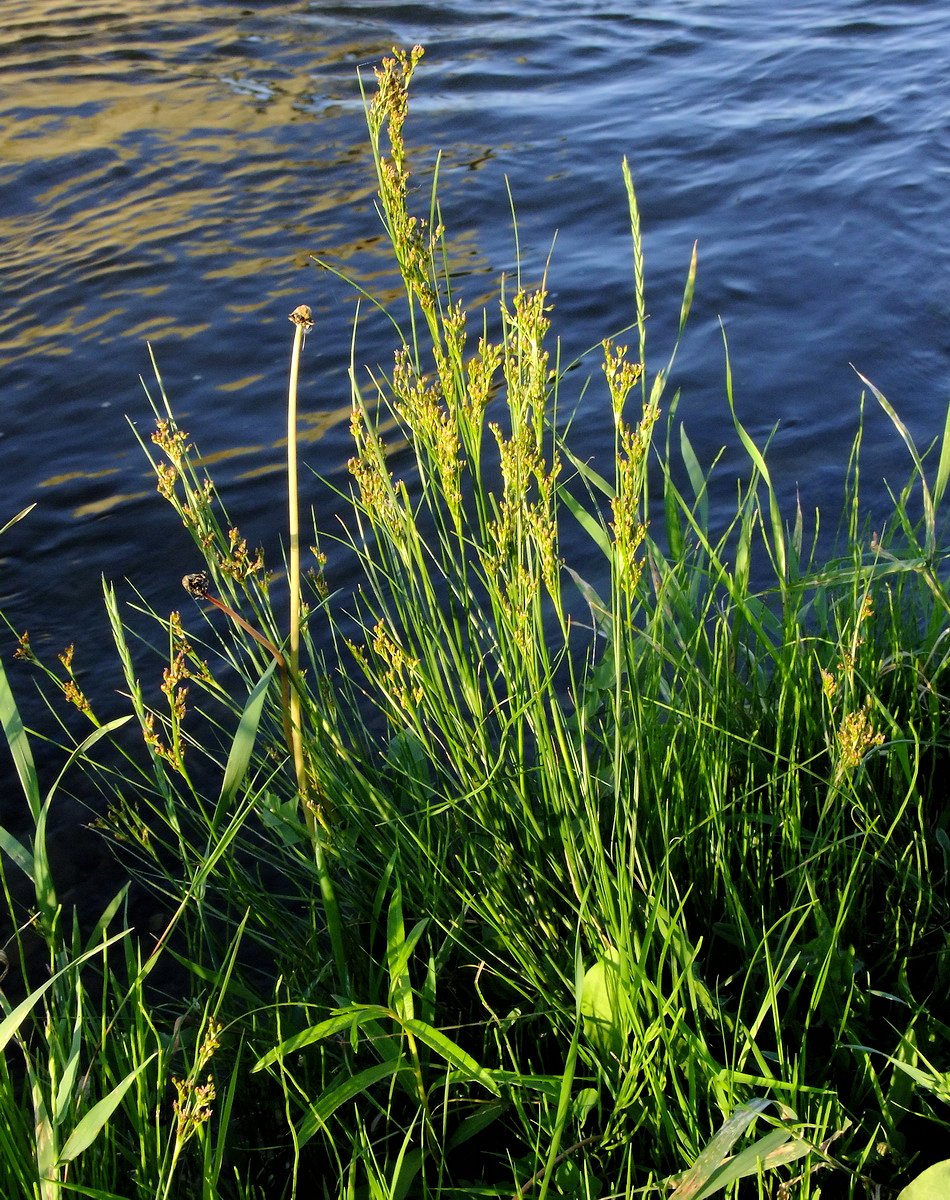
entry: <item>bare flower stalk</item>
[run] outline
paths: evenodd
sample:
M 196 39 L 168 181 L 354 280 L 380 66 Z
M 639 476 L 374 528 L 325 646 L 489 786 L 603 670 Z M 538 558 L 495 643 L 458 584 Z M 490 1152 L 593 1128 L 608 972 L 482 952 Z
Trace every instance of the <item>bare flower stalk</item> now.
M 299 680 L 301 588 L 301 565 L 298 496 L 297 457 L 297 393 L 300 356 L 306 333 L 313 327 L 312 313 L 309 306 L 301 304 L 289 316 L 295 328 L 289 379 L 287 448 L 289 563 L 289 584 L 290 602 L 288 654 L 289 670 L 293 681 Z M 302 734 L 302 716 L 299 692 L 294 686 L 291 690 L 289 712 L 292 753 L 300 798 L 311 839 L 316 836 L 316 815 L 310 803 Z
M 290 683 L 288 663 L 281 651 L 264 635 L 248 622 L 230 606 L 210 591 L 210 579 L 205 571 L 185 575 L 182 580 L 183 587 L 196 599 L 205 600 L 224 613 L 272 655 L 276 663 L 280 679 L 282 700 L 281 709 L 285 737 L 290 753 L 294 755 L 294 741 L 291 717 L 291 699 L 294 693 Z

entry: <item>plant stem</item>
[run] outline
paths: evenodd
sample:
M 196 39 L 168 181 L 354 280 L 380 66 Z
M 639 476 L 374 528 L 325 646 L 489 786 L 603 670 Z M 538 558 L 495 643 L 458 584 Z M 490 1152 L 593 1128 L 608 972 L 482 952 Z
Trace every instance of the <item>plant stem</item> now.
M 299 305 L 290 316 L 295 328 L 289 379 L 287 448 L 289 563 L 289 632 L 288 651 L 289 671 L 293 682 L 299 678 L 300 616 L 300 594 L 301 576 L 297 465 L 297 392 L 300 355 L 305 335 L 313 326 L 311 309 L 306 305 Z M 290 698 L 290 723 L 293 758 L 300 800 L 312 841 L 316 839 L 317 816 L 309 800 L 303 744 L 300 696 L 296 687 L 292 687 Z

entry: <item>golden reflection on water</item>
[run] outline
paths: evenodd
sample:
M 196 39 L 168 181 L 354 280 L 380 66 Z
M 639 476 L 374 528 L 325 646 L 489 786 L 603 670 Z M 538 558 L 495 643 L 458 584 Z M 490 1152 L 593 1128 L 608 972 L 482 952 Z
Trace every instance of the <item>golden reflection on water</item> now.
M 323 258 L 369 287 L 384 304 L 401 296 L 372 205 L 375 188 L 356 73 L 390 50 L 393 35 L 385 26 L 287 7 L 133 0 L 117 11 L 112 0 L 5 0 L 0 37 L 0 282 L 6 299 L 0 311 L 0 386 L 18 368 L 14 411 L 27 429 L 38 400 L 49 413 L 50 474 L 37 485 L 62 492 L 61 503 L 73 518 L 95 517 L 143 497 L 124 467 L 101 468 L 109 449 L 89 424 L 90 408 L 125 404 L 145 355 L 145 342 L 160 342 L 159 360 L 175 363 L 187 341 L 203 401 L 233 396 L 234 439 L 243 443 L 205 458 L 205 464 L 248 461 L 242 480 L 281 470 L 285 442 L 259 436 L 255 391 L 274 390 L 250 330 L 257 315 L 290 311 L 317 280 L 314 257 Z M 350 419 L 339 392 L 328 396 L 327 409 L 300 414 L 300 441 L 311 445 Z M 474 234 L 456 230 L 451 256 L 465 271 L 479 268 Z M 336 307 L 320 324 L 347 351 L 352 311 Z M 221 350 L 199 361 L 211 339 L 226 351 L 230 377 L 221 382 Z M 89 500 L 90 487 L 112 476 L 115 492 Z M 52 443 L 57 422 L 63 430 L 59 446 Z
M 282 475 L 287 468 L 282 455 L 286 452 L 286 438 L 279 438 L 268 444 L 250 444 L 238 446 L 196 457 L 193 464 L 197 468 L 209 468 L 244 458 L 267 459 L 264 463 L 236 473 L 234 477 L 237 481 L 246 481 L 274 474 Z M 347 405 L 327 411 L 300 412 L 298 442 L 302 445 L 316 444 L 332 429 L 350 420 L 352 409 Z M 102 515 L 123 504 L 154 495 L 152 491 L 117 492 L 74 507 L 70 514 L 77 519 Z M 43 482 L 42 487 L 58 487 L 66 484 L 100 479 L 119 473 L 117 468 L 95 471 L 75 471 L 53 476 Z M 274 459 L 275 451 L 280 456 Z
M 192 259 L 207 280 L 265 278 L 285 261 L 288 232 L 301 240 L 294 265 L 306 266 L 315 235 L 340 206 L 364 202 L 372 192 L 369 172 L 354 190 L 339 175 L 341 157 L 359 161 L 366 151 L 348 144 L 342 152 L 316 132 L 306 163 L 291 162 L 278 132 L 299 121 L 317 125 L 341 103 L 313 112 L 317 72 L 322 90 L 334 89 L 334 64 L 348 64 L 339 70 L 341 90 L 354 114 L 359 109 L 352 43 L 329 44 L 319 26 L 273 12 L 235 14 L 235 6 L 132 2 L 117 14 L 111 4 L 14 1 L 5 5 L 0 47 L 0 178 L 16 179 L 15 201 L 0 208 L 0 230 L 8 295 L 29 279 L 29 292 L 0 325 L 0 364 L 24 349 L 62 356 L 65 342 L 171 335 L 185 339 L 205 331 L 206 323 L 176 322 L 160 311 L 122 326 L 117 309 L 107 303 L 110 292 L 164 299 L 172 309 L 176 263 Z M 297 186 L 302 166 L 321 182 L 295 205 L 295 218 L 288 223 L 286 193 Z M 274 294 L 261 288 L 260 304 Z M 66 303 L 43 303 L 66 294 Z

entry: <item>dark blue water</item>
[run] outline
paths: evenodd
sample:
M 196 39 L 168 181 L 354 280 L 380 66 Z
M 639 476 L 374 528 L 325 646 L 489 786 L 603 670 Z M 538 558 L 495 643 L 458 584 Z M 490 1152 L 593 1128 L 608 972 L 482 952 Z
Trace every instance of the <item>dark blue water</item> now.
M 78 669 L 116 686 L 94 662 L 102 629 L 99 577 L 133 582 L 160 611 L 186 604 L 177 579 L 199 563 L 154 486 L 125 418 L 151 429 L 139 375 L 151 375 L 146 342 L 152 343 L 180 421 L 207 457 L 235 521 L 275 559 L 283 522 L 282 441 L 291 308 L 309 302 L 318 322 L 306 348 L 301 400 L 307 462 L 345 486 L 353 293 L 311 261 L 319 255 L 386 295 L 394 284 L 380 236 L 358 82 L 394 43 L 426 45 L 408 130 L 424 212 L 430 164 L 442 148 L 441 194 L 459 285 L 468 300 L 484 298 L 516 261 L 507 185 L 514 199 L 526 273 L 547 273 L 567 362 L 633 319 L 632 261 L 620 159 L 629 158 L 643 209 L 653 367 L 666 359 L 693 240 L 699 239 L 698 298 L 676 372 L 683 417 L 702 460 L 725 444 L 719 500 L 724 513 L 744 461 L 734 447 L 724 395 L 721 320 L 728 336 L 740 415 L 760 439 L 778 422 L 772 460 L 786 497 L 827 505 L 832 524 L 861 391 L 852 362 L 886 393 L 924 444 L 942 430 L 950 372 L 950 6 L 943 0 L 793 2 L 676 0 L 610 4 L 581 0 L 301 3 L 128 3 L 120 16 L 109 3 L 3 0 L 0 12 L 0 524 L 31 501 L 35 512 L 0 540 L 0 609 L 47 655 L 76 640 Z M 586 374 L 594 376 L 576 422 L 575 452 L 601 462 L 611 439 L 597 355 L 588 355 L 562 388 L 561 405 L 577 403 Z M 908 463 L 881 413 L 870 414 L 864 471 L 869 502 L 905 478 Z M 357 346 L 361 362 L 389 364 L 392 346 L 383 325 L 368 320 Z M 312 485 L 323 523 L 332 523 L 332 501 Z

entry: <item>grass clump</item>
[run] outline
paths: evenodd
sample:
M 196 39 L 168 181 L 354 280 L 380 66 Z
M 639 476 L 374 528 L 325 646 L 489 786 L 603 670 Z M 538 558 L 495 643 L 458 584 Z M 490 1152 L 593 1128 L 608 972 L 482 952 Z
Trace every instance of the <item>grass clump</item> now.
M 170 913 L 168 928 L 146 954 L 122 925 L 120 896 L 89 934 L 67 927 L 44 852 L 45 815 L 28 740 L 4 681 L 4 723 L 34 824 L 32 846 L 2 835 L 8 864 L 29 878 L 48 964 L 21 1004 L 6 1003 L 0 1178 L 21 1195 L 264 1197 L 794 1197 L 895 1195 L 948 1131 L 947 924 L 947 594 L 939 512 L 950 470 L 950 440 L 932 472 L 889 403 L 872 389 L 910 451 L 911 477 L 878 535 L 865 531 L 857 487 L 860 438 L 854 447 L 840 554 L 819 561 L 800 510 L 783 514 L 765 456 L 735 414 L 727 355 L 726 392 L 749 467 L 727 529 L 710 527 L 709 484 L 667 390 L 676 346 L 658 371 L 649 360 L 639 213 L 626 166 L 634 255 L 634 350 L 605 339 L 603 410 L 615 433 L 611 471 L 602 473 L 571 451 L 566 388 L 544 284 L 503 289 L 497 311 L 471 314 L 454 291 L 435 186 L 425 220 L 412 214 L 404 125 L 419 49 L 384 60 L 367 110 L 383 219 L 405 288 L 390 314 L 396 343 L 390 372 L 351 370 L 353 451 L 343 533 L 314 536 L 318 570 L 306 579 L 296 496 L 295 399 L 306 314 L 296 309 L 290 402 L 289 622 L 275 609 L 263 563 L 232 524 L 158 383 L 153 459 L 159 488 L 193 536 L 205 569 L 189 579 L 202 613 L 147 614 L 168 644 L 159 689 L 140 682 L 161 658 L 134 642 L 110 588 L 105 593 L 128 698 L 127 728 L 100 721 L 82 696 L 89 736 L 70 746 L 70 769 L 101 794 L 105 834 Z M 358 587 L 335 595 L 321 567 L 331 535 L 358 565 Z M 696 278 L 695 250 L 682 297 L 677 344 L 687 322 Z M 47 678 L 75 704 L 68 664 Z

